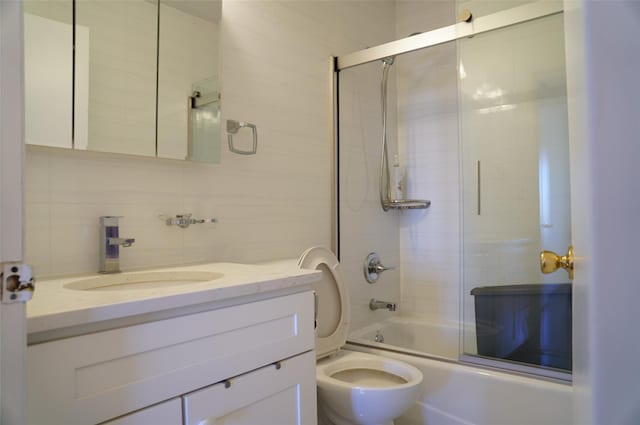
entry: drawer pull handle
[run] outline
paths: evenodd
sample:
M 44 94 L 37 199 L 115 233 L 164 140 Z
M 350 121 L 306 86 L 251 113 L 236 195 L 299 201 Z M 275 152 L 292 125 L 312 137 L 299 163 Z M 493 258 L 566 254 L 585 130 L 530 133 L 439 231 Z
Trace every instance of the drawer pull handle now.
M 282 368 L 282 364 L 279 360 L 278 362 L 274 363 L 276 370 L 280 370 Z
M 227 389 L 231 387 L 231 380 L 225 380 L 224 383 L 225 388 Z

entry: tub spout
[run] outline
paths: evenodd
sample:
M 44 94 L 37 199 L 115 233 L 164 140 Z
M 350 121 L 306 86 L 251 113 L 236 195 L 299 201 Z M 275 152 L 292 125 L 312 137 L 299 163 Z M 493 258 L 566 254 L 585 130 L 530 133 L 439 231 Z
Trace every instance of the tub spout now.
M 387 301 L 383 301 L 373 298 L 370 300 L 369 307 L 371 310 L 386 309 L 390 311 L 396 311 L 396 303 Z

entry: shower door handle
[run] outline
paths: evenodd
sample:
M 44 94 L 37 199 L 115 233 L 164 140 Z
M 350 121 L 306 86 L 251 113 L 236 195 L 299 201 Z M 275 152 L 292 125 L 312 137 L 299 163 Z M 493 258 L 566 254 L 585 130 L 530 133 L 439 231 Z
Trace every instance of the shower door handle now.
M 555 272 L 560 268 L 566 269 L 570 280 L 573 280 L 574 260 L 574 252 L 573 247 L 571 244 L 568 248 L 568 252 L 564 256 L 560 256 L 554 252 L 545 250 L 540 253 L 540 266 L 542 273 L 546 274 Z
M 476 198 L 477 216 L 481 215 L 481 164 L 480 160 L 477 160 L 476 167 Z

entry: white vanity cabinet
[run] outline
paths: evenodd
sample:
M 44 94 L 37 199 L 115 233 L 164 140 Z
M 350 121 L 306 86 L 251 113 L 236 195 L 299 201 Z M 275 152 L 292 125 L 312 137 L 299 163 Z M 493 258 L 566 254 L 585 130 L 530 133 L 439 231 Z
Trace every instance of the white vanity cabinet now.
M 316 405 L 314 334 L 314 304 L 312 292 L 307 291 L 238 305 L 36 344 L 28 346 L 28 424 L 33 425 L 85 425 L 106 422 L 111 425 L 159 425 L 211 423 L 218 419 L 226 424 L 315 424 Z

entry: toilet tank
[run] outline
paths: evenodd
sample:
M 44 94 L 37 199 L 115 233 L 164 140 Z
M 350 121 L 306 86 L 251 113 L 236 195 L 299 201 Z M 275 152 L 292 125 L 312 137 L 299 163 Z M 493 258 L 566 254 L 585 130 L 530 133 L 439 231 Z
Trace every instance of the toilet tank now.
M 570 371 L 572 367 L 572 350 L 571 283 L 560 284 L 530 284 L 490 286 L 476 287 L 471 291 L 475 304 L 476 336 L 479 355 L 565 370 Z

